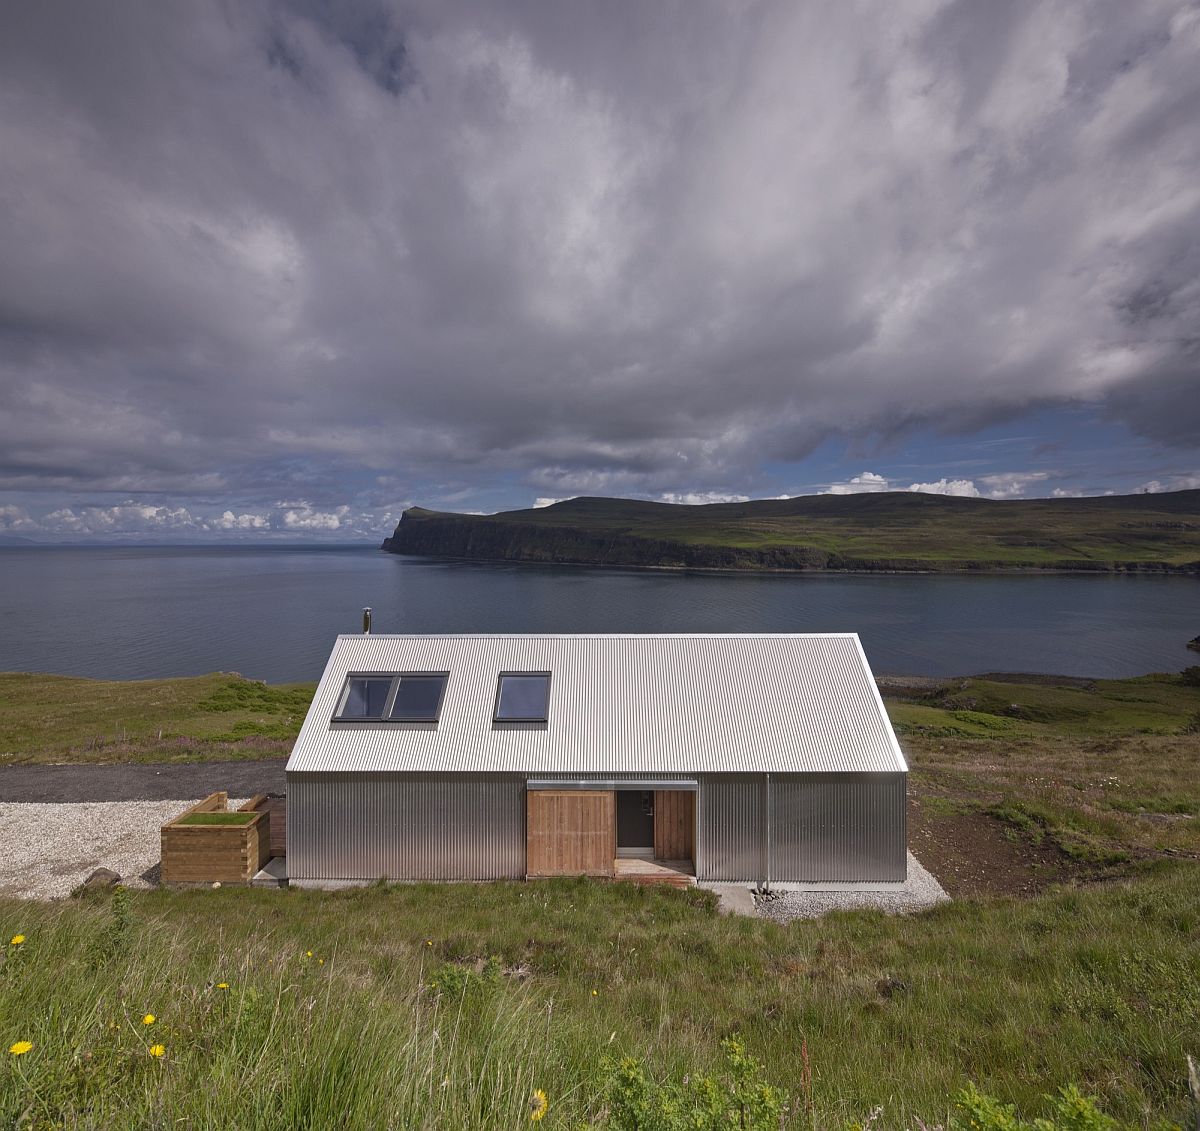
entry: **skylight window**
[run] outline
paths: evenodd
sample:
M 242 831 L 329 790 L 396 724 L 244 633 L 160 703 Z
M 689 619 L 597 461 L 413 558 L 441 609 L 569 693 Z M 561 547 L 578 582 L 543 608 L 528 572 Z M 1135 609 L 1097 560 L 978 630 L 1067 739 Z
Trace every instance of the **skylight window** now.
M 389 715 L 391 719 L 410 721 L 437 721 L 447 677 L 446 673 L 420 674 L 401 674 Z
M 495 722 L 547 722 L 550 684 L 550 672 L 500 673 L 494 717 Z
M 448 673 L 417 672 L 413 673 L 377 673 L 369 675 L 349 675 L 334 719 L 343 721 L 438 722 Z
M 338 713 L 338 718 L 352 718 L 361 719 L 382 718 L 392 687 L 393 679 L 389 676 L 384 678 L 364 678 L 352 677 L 348 679 Z

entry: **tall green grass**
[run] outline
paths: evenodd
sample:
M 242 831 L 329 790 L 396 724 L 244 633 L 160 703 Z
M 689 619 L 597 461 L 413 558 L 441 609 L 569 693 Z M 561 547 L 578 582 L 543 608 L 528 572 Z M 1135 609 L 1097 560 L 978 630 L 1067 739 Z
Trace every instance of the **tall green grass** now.
M 550 1101 L 543 1127 L 573 1128 L 607 1119 L 615 1063 L 631 1056 L 659 1083 L 723 1071 L 722 1040 L 739 1033 L 770 1084 L 792 1096 L 808 1095 L 819 1126 L 840 1126 L 882 1108 L 879 1127 L 945 1122 L 954 1096 L 969 1082 L 1032 1117 L 1052 1110 L 1046 1095 L 1073 1081 L 1130 1124 L 1188 1118 L 1185 1054 L 1200 1052 L 1200 870 L 1181 864 L 1132 881 L 1023 901 L 960 902 L 908 919 L 861 912 L 790 925 L 718 916 L 709 896 L 582 881 L 518 884 L 378 887 L 340 894 L 240 890 L 160 892 L 48 904 L 0 902 L 0 941 L 23 934 L 0 968 L 0 1122 L 75 1127 L 137 1126 L 511 1128 L 525 1125 L 536 1088 Z M 2 1052 L 22 1039 L 34 1046 L 21 1057 Z

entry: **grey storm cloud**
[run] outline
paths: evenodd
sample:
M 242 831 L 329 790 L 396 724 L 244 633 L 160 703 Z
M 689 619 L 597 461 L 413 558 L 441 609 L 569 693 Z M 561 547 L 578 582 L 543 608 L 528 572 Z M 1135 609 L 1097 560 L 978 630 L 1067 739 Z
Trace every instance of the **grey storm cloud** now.
M 8 5 L 0 41 L 0 488 L 337 499 L 350 481 L 408 498 L 415 485 L 513 475 L 538 493 L 706 491 L 749 481 L 764 460 L 800 460 L 825 439 L 977 427 L 1041 406 L 1089 402 L 1160 444 L 1200 445 L 1200 7 L 1176 2 L 663 3 L 235 3 Z

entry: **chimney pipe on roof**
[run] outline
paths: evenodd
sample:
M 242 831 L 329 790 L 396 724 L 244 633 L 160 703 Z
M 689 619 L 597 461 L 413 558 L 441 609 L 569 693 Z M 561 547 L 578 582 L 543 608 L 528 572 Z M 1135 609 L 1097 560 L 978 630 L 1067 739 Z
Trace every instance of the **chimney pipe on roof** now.
M 362 611 L 362 630 L 364 634 L 370 634 L 372 630 L 372 609 L 369 607 L 364 607 Z

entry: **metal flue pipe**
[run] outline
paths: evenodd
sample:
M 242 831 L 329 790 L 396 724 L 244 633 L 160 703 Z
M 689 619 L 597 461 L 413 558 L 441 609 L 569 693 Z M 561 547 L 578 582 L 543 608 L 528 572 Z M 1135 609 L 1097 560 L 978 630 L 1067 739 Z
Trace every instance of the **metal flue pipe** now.
M 372 630 L 372 607 L 364 607 L 362 610 L 362 630 L 364 634 L 370 634 Z

